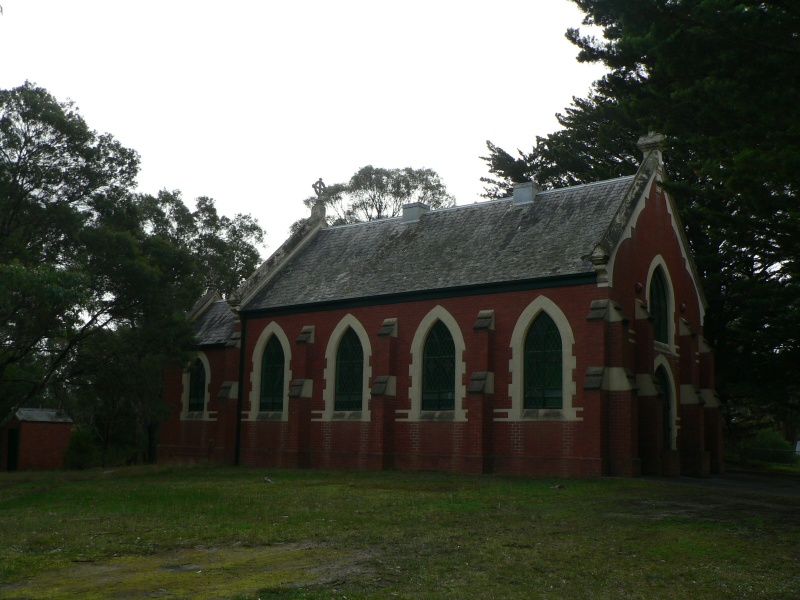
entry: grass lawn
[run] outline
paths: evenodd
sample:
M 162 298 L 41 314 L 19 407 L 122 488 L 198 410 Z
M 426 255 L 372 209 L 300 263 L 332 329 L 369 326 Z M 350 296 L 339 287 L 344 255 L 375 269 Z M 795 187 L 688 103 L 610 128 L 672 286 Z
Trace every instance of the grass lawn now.
M 800 499 L 750 494 L 686 486 L 668 481 L 609 479 L 585 481 L 423 473 L 271 470 L 224 467 L 137 467 L 105 471 L 0 474 L 0 598 L 547 598 L 800 598 Z

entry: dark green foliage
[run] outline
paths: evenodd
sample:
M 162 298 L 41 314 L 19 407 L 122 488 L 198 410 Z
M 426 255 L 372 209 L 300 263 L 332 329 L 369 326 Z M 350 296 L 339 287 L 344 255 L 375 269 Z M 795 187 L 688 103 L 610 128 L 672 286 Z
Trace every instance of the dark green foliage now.
M 578 30 L 568 31 L 568 37 L 581 48 L 579 60 L 603 62 L 611 71 L 595 84 L 589 99 L 578 99 L 558 118 L 563 130 L 537 139 L 533 150 L 515 158 L 490 143 L 486 160 L 495 179 L 487 179 L 487 196 L 503 195 L 515 182 L 533 179 L 546 187 L 584 183 L 632 173 L 640 160 L 634 145 L 639 136 L 653 130 L 667 135 L 667 188 L 678 203 L 709 304 L 704 333 L 716 350 L 718 390 L 727 407 L 730 426 L 773 419 L 789 424 L 800 407 L 800 214 L 796 193 L 800 185 L 800 60 L 800 3 L 780 1 L 746 2 L 735 0 L 573 0 L 586 14 L 585 23 L 602 27 L 603 39 L 582 36 Z
M 263 232 L 254 218 L 241 214 L 231 219 L 218 214 L 212 199 L 200 198 L 193 213 L 182 203 L 179 192 L 160 192 L 156 197 L 131 193 L 138 168 L 138 156 L 108 135 L 99 135 L 89 128 L 71 103 L 60 103 L 45 90 L 29 83 L 12 90 L 0 90 L 0 425 L 17 407 L 30 403 L 68 408 L 79 422 L 90 428 L 106 462 L 115 453 L 119 459 L 152 458 L 161 416 L 161 372 L 169 361 L 186 362 L 186 351 L 195 343 L 185 314 L 205 288 L 214 287 L 229 295 L 258 264 Z
M 64 467 L 71 469 L 85 469 L 98 465 L 98 450 L 95 444 L 94 438 L 90 428 L 79 426 L 74 429 L 68 446 L 64 456 Z
M 748 460 L 752 460 L 764 462 L 784 464 L 797 464 L 799 458 L 789 442 L 777 431 L 771 428 L 765 428 L 758 431 L 746 444 L 745 456 Z
M 196 210 L 192 213 L 182 200 L 180 191 L 161 190 L 156 196 L 142 194 L 135 199 L 144 219 L 145 227 L 151 234 L 167 241 L 190 255 L 195 263 L 195 277 L 203 289 L 216 289 L 224 297 L 229 297 L 248 276 L 259 266 L 261 258 L 257 247 L 263 243 L 265 232 L 251 215 L 237 214 L 232 218 L 218 214 L 214 199 L 206 197 L 196 198 Z
M 125 192 L 132 185 L 138 168 L 138 156 L 108 136 L 100 136 L 88 128 L 71 104 L 59 103 L 43 89 L 28 83 L 12 90 L 0 90 L 0 276 L 0 409 L 0 423 L 12 409 L 44 393 L 49 383 L 63 378 L 64 371 L 77 346 L 98 327 L 102 327 L 137 303 L 118 294 L 123 284 L 117 277 L 124 268 L 130 246 L 130 234 L 126 231 L 133 212 Z

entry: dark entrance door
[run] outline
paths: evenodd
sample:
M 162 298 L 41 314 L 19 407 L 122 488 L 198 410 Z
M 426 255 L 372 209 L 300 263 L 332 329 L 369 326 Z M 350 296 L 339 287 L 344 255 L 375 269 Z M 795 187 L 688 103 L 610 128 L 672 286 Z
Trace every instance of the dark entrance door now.
M 8 429 L 7 464 L 7 471 L 16 471 L 18 467 L 19 439 L 19 429 L 13 428 L 15 429 Z
M 656 380 L 659 385 L 659 394 L 662 404 L 663 450 L 672 450 L 673 432 L 673 423 L 674 417 L 672 413 L 670 381 L 663 366 L 657 369 L 655 375 Z

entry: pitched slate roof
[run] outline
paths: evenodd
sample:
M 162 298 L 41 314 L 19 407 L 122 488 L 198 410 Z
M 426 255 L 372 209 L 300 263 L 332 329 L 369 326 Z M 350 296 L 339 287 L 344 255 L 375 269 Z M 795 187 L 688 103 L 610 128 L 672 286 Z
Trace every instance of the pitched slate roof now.
M 228 303 L 223 300 L 217 300 L 210 305 L 194 322 L 194 330 L 195 336 L 200 346 L 226 344 L 230 339 L 234 331 L 234 315 Z
M 588 256 L 607 233 L 626 197 L 630 197 L 636 175 L 591 184 L 540 192 L 528 203 L 516 204 L 510 199 L 479 203 L 424 213 L 417 222 L 405 223 L 400 217 L 319 230 L 301 247 L 277 267 L 260 289 L 248 299 L 242 309 L 250 311 L 461 287 L 532 280 L 552 276 L 572 275 L 593 272 Z
M 17 410 L 15 417 L 22 422 L 41 422 L 64 423 L 72 423 L 73 421 L 65 411 L 61 409 L 21 408 Z

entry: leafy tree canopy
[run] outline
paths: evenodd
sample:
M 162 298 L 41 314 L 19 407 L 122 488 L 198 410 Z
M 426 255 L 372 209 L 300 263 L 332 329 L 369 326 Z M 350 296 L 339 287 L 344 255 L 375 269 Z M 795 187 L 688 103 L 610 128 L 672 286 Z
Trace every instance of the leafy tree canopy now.
M 10 90 L 0 90 L 0 423 L 8 419 L 16 408 L 32 401 L 60 405 L 72 398 L 94 396 L 102 403 L 111 397 L 97 387 L 104 377 L 124 381 L 123 366 L 144 365 L 159 373 L 154 363 L 178 356 L 192 343 L 190 326 L 183 315 L 205 288 L 216 287 L 229 294 L 257 265 L 263 232 L 255 219 L 242 214 L 230 219 L 218 214 L 212 199 L 200 198 L 194 213 L 184 205 L 178 192 L 160 192 L 156 197 L 132 194 L 139 158 L 109 135 L 99 135 L 89 128 L 72 103 L 58 101 L 44 89 L 28 83 Z M 147 396 L 152 405 L 159 397 L 152 389 Z M 114 364 L 121 368 L 114 376 Z
M 358 170 L 347 183 L 339 183 L 328 186 L 323 197 L 327 209 L 327 220 L 330 225 L 339 225 L 399 216 L 405 203 L 422 202 L 428 204 L 433 210 L 455 205 L 455 199 L 447 192 L 446 187 L 437 173 L 431 169 L 415 169 L 408 167 L 401 169 L 392 169 L 378 168 L 368 165 Z M 310 209 L 317 201 L 317 197 L 309 197 L 304 202 Z
M 192 212 L 182 201 L 180 190 L 169 191 L 161 190 L 157 196 L 139 195 L 136 200 L 141 210 L 146 229 L 152 233 L 160 235 L 174 244 L 190 252 L 198 264 L 196 274 L 205 289 L 215 289 L 225 298 L 229 297 L 244 280 L 259 266 L 261 259 L 258 247 L 263 244 L 265 233 L 256 219 L 249 215 L 237 214 L 232 218 L 218 214 L 214 199 L 206 197 L 196 198 L 196 210 Z

